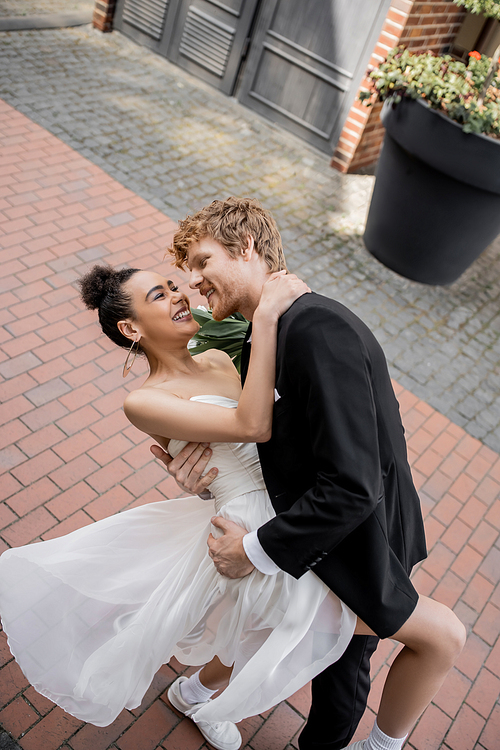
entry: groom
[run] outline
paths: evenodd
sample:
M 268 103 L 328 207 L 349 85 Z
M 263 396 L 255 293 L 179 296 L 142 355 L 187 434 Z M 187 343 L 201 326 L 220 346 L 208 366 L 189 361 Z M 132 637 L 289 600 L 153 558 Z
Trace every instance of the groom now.
M 353 313 L 334 300 L 312 293 L 301 296 L 281 318 L 278 333 L 275 400 L 271 441 L 258 446 L 264 477 L 277 516 L 252 533 L 220 517 L 213 521 L 224 533 L 219 539 L 209 539 L 210 554 L 219 572 L 231 578 L 243 577 L 255 568 L 270 576 L 281 569 L 298 578 L 311 569 L 381 638 L 393 635 L 411 615 L 419 596 L 408 578 L 413 566 L 427 555 L 419 500 L 411 478 L 398 404 L 393 392 L 383 352 L 370 331 Z M 268 274 L 285 268 L 281 239 L 273 217 L 254 200 L 231 198 L 215 202 L 181 222 L 171 250 L 177 266 L 190 272 L 190 286 L 205 296 L 217 321 L 238 310 L 251 321 Z M 364 710 L 369 689 L 369 660 L 378 643 L 377 637 L 356 635 L 341 659 L 313 680 L 311 713 L 299 740 L 300 750 L 340 750 L 348 745 Z M 191 444 L 168 466 L 171 473 L 191 491 L 200 492 L 214 476 L 201 477 L 208 458 L 204 447 Z M 243 348 L 242 375 L 245 379 L 251 344 L 251 325 Z

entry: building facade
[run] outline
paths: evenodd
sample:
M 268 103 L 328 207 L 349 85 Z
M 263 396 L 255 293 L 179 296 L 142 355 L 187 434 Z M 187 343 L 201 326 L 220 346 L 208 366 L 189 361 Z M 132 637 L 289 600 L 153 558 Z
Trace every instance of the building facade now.
M 358 101 L 359 91 L 368 85 L 365 76 L 368 65 L 378 66 L 392 47 L 401 44 L 414 51 L 450 52 L 466 60 L 468 50 L 491 46 L 491 38 L 498 35 L 498 23 L 468 14 L 450 0 L 428 3 L 409 0 L 225 0 L 96 0 L 93 23 L 103 33 L 116 29 L 165 57 L 332 156 L 331 165 L 342 172 L 371 171 L 377 161 L 384 133 L 379 117 L 380 104 L 368 107 Z

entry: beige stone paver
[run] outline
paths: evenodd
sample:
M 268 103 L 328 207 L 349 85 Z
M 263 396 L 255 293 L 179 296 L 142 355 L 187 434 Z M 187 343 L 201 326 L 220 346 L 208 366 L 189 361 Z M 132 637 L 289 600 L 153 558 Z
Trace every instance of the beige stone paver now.
M 4 17 L 25 17 L 36 16 L 59 13 L 67 13 L 75 11 L 88 10 L 92 10 L 95 4 L 94 0 L 1 0 L 0 5 L 0 19 Z

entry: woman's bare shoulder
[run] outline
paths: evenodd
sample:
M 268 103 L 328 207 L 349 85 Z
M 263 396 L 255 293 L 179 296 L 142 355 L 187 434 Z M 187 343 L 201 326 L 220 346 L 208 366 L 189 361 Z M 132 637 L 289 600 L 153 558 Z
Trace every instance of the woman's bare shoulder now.
M 129 418 L 139 411 L 143 411 L 146 407 L 153 406 L 160 398 L 164 403 L 166 399 L 173 399 L 177 402 L 179 396 L 165 388 L 160 388 L 153 386 L 149 386 L 146 384 L 139 388 L 128 393 L 124 402 L 124 409 L 125 413 Z
M 195 357 L 199 362 L 201 357 L 204 359 L 200 360 L 205 363 L 210 369 L 219 369 L 227 371 L 236 371 L 231 358 L 227 353 L 218 349 L 209 349 L 203 353 L 195 356 Z

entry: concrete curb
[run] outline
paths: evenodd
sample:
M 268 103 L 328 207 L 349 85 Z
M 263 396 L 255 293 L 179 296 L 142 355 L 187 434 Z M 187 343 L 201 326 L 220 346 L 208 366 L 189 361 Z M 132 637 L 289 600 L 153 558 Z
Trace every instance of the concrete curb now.
M 0 18 L 0 31 L 14 31 L 44 29 L 60 28 L 90 24 L 92 21 L 92 11 L 82 11 L 73 13 L 56 13 L 37 16 L 15 17 L 8 17 Z

